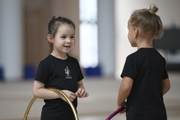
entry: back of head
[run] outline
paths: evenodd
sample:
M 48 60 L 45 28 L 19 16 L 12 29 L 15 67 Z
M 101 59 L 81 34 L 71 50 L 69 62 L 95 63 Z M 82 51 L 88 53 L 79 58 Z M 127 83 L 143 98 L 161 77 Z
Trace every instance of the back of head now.
M 142 36 L 147 37 L 160 38 L 162 36 L 163 32 L 163 26 L 162 22 L 160 18 L 156 13 L 158 10 L 158 9 L 155 4 L 151 4 L 150 8 L 148 9 L 139 9 L 134 11 L 131 16 L 129 21 L 130 23 L 133 27 L 137 27 L 139 29 Z

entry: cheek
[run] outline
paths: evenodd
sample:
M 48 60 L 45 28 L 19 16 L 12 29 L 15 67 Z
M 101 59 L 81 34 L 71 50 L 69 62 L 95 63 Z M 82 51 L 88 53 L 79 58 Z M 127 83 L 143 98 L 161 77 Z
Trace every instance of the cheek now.
M 135 41 L 132 41 L 131 44 L 132 47 L 137 47 L 137 45 Z
M 74 39 L 70 41 L 72 42 L 70 43 L 75 44 L 75 40 Z

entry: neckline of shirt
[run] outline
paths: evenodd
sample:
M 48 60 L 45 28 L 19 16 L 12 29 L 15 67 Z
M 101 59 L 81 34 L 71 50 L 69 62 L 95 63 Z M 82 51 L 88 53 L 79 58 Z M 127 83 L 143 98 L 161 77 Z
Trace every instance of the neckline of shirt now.
M 66 59 L 62 59 L 52 55 L 51 53 L 50 56 L 58 60 L 65 61 L 69 59 L 69 58 L 68 54 Z

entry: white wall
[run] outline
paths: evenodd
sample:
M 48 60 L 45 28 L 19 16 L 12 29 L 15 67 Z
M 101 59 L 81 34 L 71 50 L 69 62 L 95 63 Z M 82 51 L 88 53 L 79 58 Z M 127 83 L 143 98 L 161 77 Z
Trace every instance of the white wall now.
M 0 17 L 1 15 L 0 22 L 0 52 L 0 64 L 2 67 L 4 72 L 4 76 L 7 81 L 13 81 L 18 79 L 22 79 L 23 73 L 23 29 L 22 6 L 23 3 L 22 0 L 11 1 L 9 0 L 1 0 L 0 3 Z
M 114 21 L 114 0 L 98 0 L 98 50 L 99 62 L 102 67 L 102 75 L 107 77 L 111 77 L 114 76 L 115 66 L 115 47 L 114 49 L 115 44 Z

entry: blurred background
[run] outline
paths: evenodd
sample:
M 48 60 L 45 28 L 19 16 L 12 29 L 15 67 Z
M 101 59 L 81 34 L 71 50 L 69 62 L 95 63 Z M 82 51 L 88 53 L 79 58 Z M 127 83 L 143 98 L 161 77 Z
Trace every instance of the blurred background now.
M 79 115 L 82 120 L 104 120 L 112 111 L 116 109 L 116 102 L 118 90 L 121 82 L 120 75 L 127 55 L 137 50 L 136 48 L 132 48 L 127 38 L 127 22 L 133 10 L 144 8 L 149 8 L 151 3 L 155 3 L 160 10 L 156 13 L 160 16 L 164 26 L 164 36 L 159 40 L 154 40 L 153 44 L 164 57 L 167 61 L 167 67 L 171 81 L 172 87 L 169 93 L 165 97 L 165 101 L 167 105 L 167 109 L 170 120 L 180 120 L 180 97 L 179 93 L 180 77 L 180 15 L 179 0 L 151 0 L 147 1 L 141 0 L 0 0 L 0 107 L 0 120 L 18 120 L 22 119 L 27 106 L 32 96 L 32 86 L 37 67 L 40 61 L 46 57 L 49 53 L 49 50 L 46 37 L 47 35 L 47 25 L 53 16 L 61 16 L 69 18 L 76 24 L 75 46 L 70 54 L 78 59 L 85 77 L 84 82 L 86 87 L 90 94 L 89 98 L 85 99 L 79 100 Z M 38 119 L 43 104 L 42 100 L 37 100 L 34 109 L 33 107 L 30 115 L 32 120 Z M 125 119 L 125 114 L 121 115 L 117 115 L 116 119 Z

